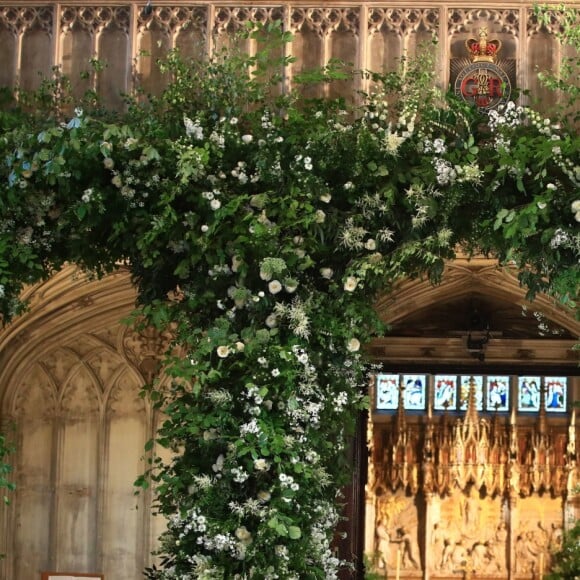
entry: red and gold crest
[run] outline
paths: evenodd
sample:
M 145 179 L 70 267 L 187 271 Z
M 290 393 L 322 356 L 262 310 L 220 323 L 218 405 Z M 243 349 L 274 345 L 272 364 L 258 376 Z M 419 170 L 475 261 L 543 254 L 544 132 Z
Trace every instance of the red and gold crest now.
M 460 71 L 455 81 L 455 93 L 465 100 L 484 110 L 489 110 L 508 100 L 511 93 L 511 85 L 508 75 L 496 62 L 497 56 L 501 49 L 502 45 L 501 41 L 496 39 L 489 40 L 486 27 L 480 29 L 478 38 L 470 38 L 465 43 L 471 62 Z

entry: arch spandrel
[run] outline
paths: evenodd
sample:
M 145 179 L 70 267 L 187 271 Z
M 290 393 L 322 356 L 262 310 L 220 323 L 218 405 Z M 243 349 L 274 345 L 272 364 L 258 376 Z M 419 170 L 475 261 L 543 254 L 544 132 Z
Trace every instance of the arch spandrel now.
M 14 456 L 17 500 L 0 515 L 0 536 L 5 537 L 7 558 L 0 562 L 0 577 L 27 580 L 39 569 L 104 570 L 112 580 L 138 580 L 157 539 L 149 536 L 150 494 L 139 499 L 140 509 L 135 510 L 133 481 L 146 469 L 143 460 L 145 443 L 153 434 L 153 418 L 139 392 L 146 381 L 139 366 L 144 348 L 128 351 L 126 337 L 133 332 L 121 323 L 134 309 L 136 294 L 127 271 L 122 269 L 101 280 L 90 279 L 70 265 L 42 284 L 26 289 L 23 297 L 30 300 L 30 310 L 0 331 L 0 415 L 14 424 L 17 450 Z M 135 541 L 126 542 L 127 532 Z M 115 547 L 122 544 L 123 555 Z M 127 512 L 118 518 L 121 508 Z
M 393 291 L 379 298 L 375 305 L 381 319 L 390 325 L 400 323 L 413 314 L 422 311 L 427 312 L 438 304 L 471 296 L 478 297 L 484 296 L 489 300 L 511 304 L 515 307 L 541 313 L 545 318 L 564 329 L 573 337 L 580 337 L 580 323 L 575 320 L 573 312 L 546 295 L 537 295 L 533 302 L 526 299 L 524 290 L 517 279 L 517 269 L 499 266 L 496 260 L 481 258 L 476 258 L 472 260 L 460 259 L 447 263 L 441 282 L 435 285 L 424 279 L 407 279 L 398 284 Z

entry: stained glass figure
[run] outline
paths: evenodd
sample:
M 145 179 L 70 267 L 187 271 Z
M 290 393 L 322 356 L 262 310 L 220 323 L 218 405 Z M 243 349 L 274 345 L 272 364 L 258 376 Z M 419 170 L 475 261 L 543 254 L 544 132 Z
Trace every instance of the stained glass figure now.
M 463 410 L 467 409 L 468 399 L 469 394 L 470 382 L 472 375 L 468 375 L 464 376 L 461 376 L 460 399 L 460 409 Z M 475 392 L 476 406 L 477 410 L 483 410 L 483 376 L 473 376 L 475 383 Z
M 490 411 L 509 411 L 509 376 L 487 376 L 487 386 L 486 409 Z
M 376 406 L 377 410 L 393 410 L 398 408 L 398 398 L 399 374 L 378 374 L 376 378 L 376 395 L 377 399 Z
M 457 375 L 435 375 L 434 380 L 434 410 L 456 410 L 457 392 Z
M 425 410 L 426 392 L 426 375 L 403 375 L 403 383 L 405 387 L 404 396 L 405 409 L 412 410 Z
M 540 405 L 540 377 L 534 376 L 524 376 L 522 377 L 518 377 L 518 411 L 529 412 L 534 412 L 539 411 Z
M 567 384 L 567 379 L 564 377 L 545 377 L 544 382 L 546 389 L 546 410 L 549 412 L 565 412 L 567 404 L 566 398 Z

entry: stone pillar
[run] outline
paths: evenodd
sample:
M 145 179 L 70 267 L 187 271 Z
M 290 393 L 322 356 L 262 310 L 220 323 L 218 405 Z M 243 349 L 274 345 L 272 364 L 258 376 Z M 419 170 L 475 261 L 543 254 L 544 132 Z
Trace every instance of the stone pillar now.
M 515 550 L 516 546 L 517 532 L 519 528 L 519 522 L 518 497 L 516 493 L 510 493 L 508 507 L 509 505 L 509 528 L 508 543 L 509 547 L 508 556 L 508 578 L 512 579 L 516 577 L 516 555 Z
M 435 525 L 439 526 L 440 518 L 440 499 L 438 495 L 433 493 L 425 493 L 425 556 L 424 560 L 425 564 L 425 570 L 424 579 L 429 580 L 431 576 L 435 571 L 441 557 L 441 555 L 436 548 L 442 540 L 439 532 L 439 538 L 435 529 Z

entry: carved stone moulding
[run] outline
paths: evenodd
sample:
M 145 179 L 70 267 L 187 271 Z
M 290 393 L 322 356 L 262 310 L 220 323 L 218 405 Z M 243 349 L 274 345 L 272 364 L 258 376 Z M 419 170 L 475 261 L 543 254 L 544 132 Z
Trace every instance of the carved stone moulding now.
M 79 6 L 63 6 L 61 13 L 61 19 L 60 24 L 62 32 L 67 32 L 76 26 L 93 33 L 97 32 L 109 27 L 114 26 L 128 35 L 130 27 L 130 8 L 127 6 L 107 6 L 103 7 Z
M 560 10 L 554 9 L 550 11 L 550 18 L 547 23 L 541 22 L 539 20 L 532 9 L 527 9 L 526 27 L 528 36 L 532 36 L 542 31 L 546 31 L 552 35 L 557 35 L 563 31 L 562 20 L 563 12 Z
M 489 27 L 495 32 L 504 32 L 517 36 L 520 24 L 519 9 L 502 9 L 481 8 L 477 9 L 461 8 L 452 8 L 448 10 L 448 30 L 450 34 L 462 32 L 471 32 L 474 26 L 481 22 L 493 25 Z
M 147 14 L 142 11 L 138 14 L 137 28 L 142 31 L 154 27 L 172 34 L 180 30 L 190 29 L 206 31 L 208 20 L 208 5 L 198 5 L 196 6 L 164 6 L 154 7 L 151 13 Z
M 368 29 L 371 34 L 379 32 L 383 28 L 391 32 L 394 32 L 402 36 L 406 34 L 410 34 L 419 30 L 430 32 L 436 35 L 438 31 L 440 19 L 440 11 L 436 8 L 394 8 L 374 7 L 369 10 L 368 21 Z
M 17 35 L 33 29 L 39 29 L 51 34 L 53 23 L 53 8 L 50 6 L 28 6 L 24 7 L 10 6 L 0 7 L 0 26 L 10 30 L 13 34 Z
M 344 8 L 340 7 L 326 8 L 302 8 L 294 7 L 291 13 L 291 25 L 293 33 L 301 31 L 305 26 L 321 37 L 336 31 L 347 31 L 358 37 L 360 17 L 360 11 L 356 8 Z
M 216 9 L 213 25 L 214 33 L 231 32 L 236 32 L 243 29 L 248 23 L 259 24 L 266 24 L 284 20 L 284 12 L 285 10 L 283 6 L 275 6 L 271 7 L 265 6 L 245 6 L 241 7 L 227 6 L 221 6 Z

